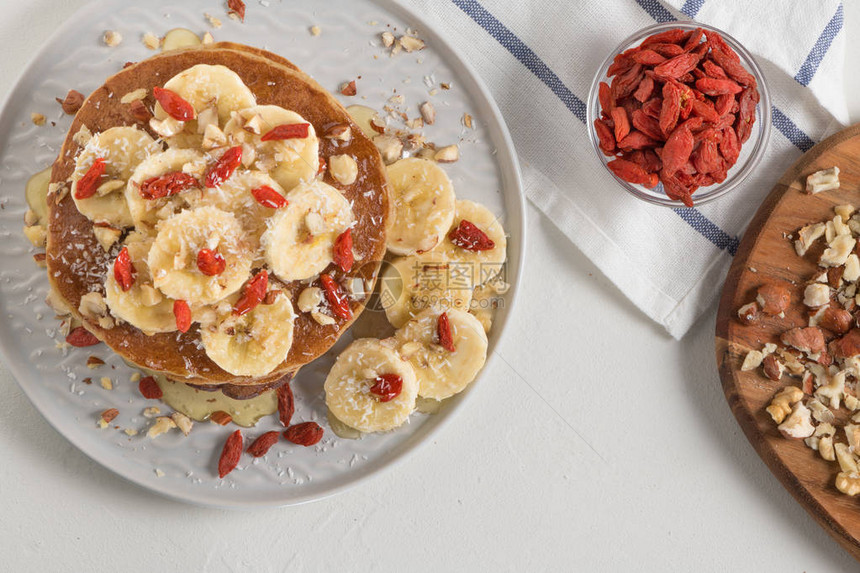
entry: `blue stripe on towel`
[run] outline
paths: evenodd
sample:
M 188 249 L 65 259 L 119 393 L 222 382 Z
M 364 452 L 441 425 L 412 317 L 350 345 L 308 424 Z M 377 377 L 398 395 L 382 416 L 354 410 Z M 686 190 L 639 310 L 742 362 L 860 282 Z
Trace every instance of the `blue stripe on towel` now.
M 570 89 L 566 87 L 557 75 L 520 39 L 476 0 L 452 0 L 452 2 L 494 38 L 553 92 L 580 121 L 586 122 L 586 104 L 574 95 Z M 728 234 L 694 208 L 672 209 L 679 217 L 718 248 L 726 251 L 733 257 L 737 250 L 739 239 Z M 656 1 L 652 4 L 662 7 Z
M 789 140 L 794 145 L 804 152 L 808 150 L 816 144 L 811 138 L 800 130 L 795 123 L 776 107 L 772 105 L 772 118 L 773 126 Z
M 820 64 L 832 43 L 835 38 L 843 27 L 844 16 L 842 3 L 840 3 L 834 15 L 828 23 L 814 45 L 803 64 L 794 78 L 797 82 L 804 86 L 808 86 L 815 74 Z
M 694 19 L 699 11 L 705 3 L 705 0 L 686 0 L 680 10 L 687 16 L 692 19 Z

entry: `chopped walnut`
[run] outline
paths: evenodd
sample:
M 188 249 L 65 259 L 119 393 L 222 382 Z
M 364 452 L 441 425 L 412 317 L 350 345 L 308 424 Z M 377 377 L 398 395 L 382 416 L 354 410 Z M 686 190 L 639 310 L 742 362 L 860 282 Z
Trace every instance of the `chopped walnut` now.
M 147 438 L 153 439 L 167 432 L 171 429 L 177 427 L 176 423 L 169 417 L 165 416 L 161 416 L 156 419 L 154 424 L 149 429 L 147 432 Z
M 819 265 L 827 267 L 839 266 L 845 264 L 848 257 L 854 249 L 857 241 L 850 235 L 837 235 L 832 241 L 831 241 L 819 260 Z
M 186 436 L 188 436 L 193 426 L 193 421 L 187 416 L 179 412 L 175 412 L 171 414 L 171 419 L 175 424 L 182 432 Z
M 808 176 L 806 182 L 806 193 L 815 194 L 824 191 L 838 189 L 840 185 L 839 178 L 839 168 L 835 166 L 828 169 L 818 171 Z
M 109 30 L 104 32 L 103 39 L 103 43 L 109 47 L 115 47 L 119 45 L 123 40 L 122 36 L 118 31 Z
M 811 436 L 815 429 L 811 421 L 811 411 L 801 402 L 799 401 L 794 404 L 791 414 L 778 426 L 778 430 L 786 437 L 791 438 L 805 438 Z
M 774 398 L 766 410 L 777 424 L 781 424 L 792 410 L 792 405 L 800 401 L 803 397 L 803 392 L 799 387 L 789 386 L 782 389 Z

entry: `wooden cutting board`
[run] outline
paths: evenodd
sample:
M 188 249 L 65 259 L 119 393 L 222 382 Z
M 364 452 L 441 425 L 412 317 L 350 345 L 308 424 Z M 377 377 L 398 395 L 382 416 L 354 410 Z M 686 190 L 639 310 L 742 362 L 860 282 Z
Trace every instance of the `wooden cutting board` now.
M 740 367 L 748 350 L 761 348 L 766 342 L 777 342 L 780 333 L 794 326 L 806 326 L 808 322 L 802 303 L 804 285 L 818 268 L 816 262 L 824 248 L 822 239 L 802 258 L 795 253 L 793 240 L 786 238 L 807 224 L 832 219 L 834 206 L 853 203 L 860 211 L 860 123 L 840 132 L 817 145 L 805 154 L 784 174 L 756 213 L 741 242 L 725 283 L 718 312 L 716 328 L 716 358 L 726 398 L 745 434 L 760 456 L 786 488 L 829 533 L 856 558 L 860 561 L 860 496 L 853 498 L 843 495 L 835 488 L 834 481 L 839 469 L 837 463 L 825 461 L 801 441 L 782 438 L 765 409 L 779 389 L 789 384 L 799 386 L 799 380 L 786 375 L 781 382 L 774 382 L 761 375 L 761 369 L 741 373 Z M 754 300 L 758 286 L 773 280 L 792 282 L 792 306 L 784 318 L 765 317 L 758 324 L 747 326 L 737 321 L 737 310 L 743 305 Z M 840 168 L 841 189 L 811 196 L 803 192 L 807 175 L 835 165 Z

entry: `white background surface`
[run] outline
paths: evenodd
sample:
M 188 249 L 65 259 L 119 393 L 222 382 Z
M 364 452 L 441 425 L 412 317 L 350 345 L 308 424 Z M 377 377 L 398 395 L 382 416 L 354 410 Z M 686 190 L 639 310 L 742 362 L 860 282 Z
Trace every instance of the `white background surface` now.
M 528 210 L 530 245 L 518 311 L 493 369 L 466 409 L 435 438 L 403 463 L 359 487 L 331 499 L 299 507 L 245 513 L 208 510 L 170 502 L 123 481 L 85 457 L 55 432 L 30 405 L 4 367 L 0 366 L 0 569 L 14 571 L 94 570 L 377 571 L 509 571 L 857 571 L 858 565 L 825 534 L 773 477 L 745 439 L 725 403 L 716 372 L 713 353 L 714 309 L 677 343 L 644 317 L 534 208 Z M 0 0 L 0 97 L 4 97 L 33 52 L 84 1 Z M 845 7 L 848 59 L 860 52 L 860 5 L 848 2 Z M 860 120 L 860 77 L 854 65 L 846 67 L 846 87 L 853 121 Z

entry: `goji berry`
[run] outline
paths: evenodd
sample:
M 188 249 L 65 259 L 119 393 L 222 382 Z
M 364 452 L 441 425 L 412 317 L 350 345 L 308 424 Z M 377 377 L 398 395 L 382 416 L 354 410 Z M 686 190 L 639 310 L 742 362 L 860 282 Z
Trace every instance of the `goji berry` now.
M 707 60 L 703 61 L 702 68 L 705 74 L 710 77 L 717 79 L 727 79 L 727 76 L 723 68 L 718 65 L 711 60 Z
M 78 181 L 75 187 L 74 197 L 79 200 L 89 198 L 96 194 L 99 184 L 100 179 L 104 175 L 106 167 L 106 160 L 100 157 L 95 159 L 93 163 L 84 175 Z
M 662 97 L 653 97 L 643 104 L 641 111 L 650 117 L 655 119 L 659 119 L 662 108 L 663 101 Z
M 671 78 L 676 79 L 691 71 L 699 61 L 700 57 L 692 53 L 684 53 L 655 66 L 654 71 L 657 76 L 663 78 Z
M 727 79 L 718 79 L 708 77 L 696 80 L 696 87 L 704 94 L 710 96 L 716 96 L 726 94 L 735 94 L 741 92 L 743 88 L 739 84 Z
M 649 47 L 663 56 L 667 58 L 675 57 L 685 52 L 684 48 L 680 45 L 668 43 L 664 43 L 660 44 L 654 44 Z
M 308 138 L 310 123 L 297 123 L 295 124 L 285 124 L 277 126 L 262 136 L 261 141 L 268 142 L 266 141 L 293 139 L 300 138 Z
M 276 209 L 286 206 L 288 203 L 287 199 L 273 188 L 265 185 L 251 190 L 251 193 L 257 202 L 266 207 Z
M 620 178 L 634 184 L 640 184 L 650 188 L 657 184 L 657 178 L 656 174 L 649 174 L 640 166 L 630 161 L 623 159 L 615 159 L 607 164 L 609 169 Z
M 354 264 L 353 243 L 351 229 L 348 229 L 336 238 L 333 248 L 333 258 L 335 265 L 339 267 L 343 272 L 349 272 Z
M 631 57 L 637 63 L 652 66 L 660 64 L 666 61 L 666 57 L 650 49 L 642 49 Z
M 700 28 L 696 28 L 690 35 L 685 42 L 683 46 L 685 51 L 689 51 L 697 47 L 701 40 L 704 35 L 704 29 Z
M 719 146 L 719 150 L 722 155 L 729 164 L 730 166 L 735 164 L 740 154 L 740 145 L 735 131 L 732 127 L 728 127 L 722 130 L 722 137 Z
M 705 102 L 694 99 L 692 103 L 692 113 L 700 117 L 704 120 L 711 123 L 715 123 L 719 121 L 720 117 L 710 102 Z
M 449 352 L 455 352 L 456 350 L 453 339 L 453 336 L 447 312 L 442 312 L 437 319 L 437 336 L 439 345 Z
M 677 124 L 679 118 L 681 107 L 681 98 L 682 92 L 678 86 L 677 82 L 669 81 L 664 84 L 662 90 L 663 100 L 659 120 L 660 127 L 665 136 L 672 132 Z
M 259 305 L 265 297 L 268 286 L 268 273 L 265 269 L 258 273 L 246 284 L 243 295 L 236 303 L 233 310 L 233 314 L 237 316 L 241 316 L 248 313 Z
M 294 397 L 291 389 L 289 383 L 285 383 L 277 389 L 277 403 L 279 419 L 283 426 L 288 427 L 295 410 Z
M 219 478 L 223 478 L 236 468 L 240 459 L 243 447 L 243 438 L 240 430 L 237 429 L 229 436 L 224 445 L 218 463 L 218 470 Z
M 655 85 L 654 79 L 650 75 L 646 75 L 640 82 L 633 95 L 636 100 L 643 103 L 649 100 L 653 96 Z
M 663 135 L 657 120 L 649 116 L 643 110 L 637 110 L 633 113 L 632 122 L 634 128 L 655 141 L 655 142 L 663 139 Z
M 234 14 L 239 17 L 239 19 L 244 23 L 246 6 L 243 0 L 228 0 L 227 2 L 229 13 Z
M 611 117 L 614 123 L 614 134 L 616 141 L 622 141 L 630 131 L 630 124 L 626 109 L 622 107 L 616 107 L 611 112 Z
M 737 133 L 738 139 L 741 144 L 745 143 L 750 136 L 755 119 L 755 107 L 759 100 L 759 95 L 757 91 L 754 87 L 750 87 L 743 90 L 739 99 L 739 113 L 735 129 Z
M 633 130 L 622 141 L 618 142 L 618 147 L 624 151 L 631 151 L 637 149 L 642 149 L 655 146 L 658 142 L 639 131 Z
M 653 34 L 644 39 L 640 45 L 643 47 L 653 44 L 678 44 L 684 42 L 689 37 L 687 32 L 682 29 L 677 28 Z
M 601 107 L 604 112 L 608 114 L 614 106 L 614 103 L 611 99 L 610 90 L 610 86 L 605 82 L 600 82 L 598 88 L 598 99 Z
M 594 124 L 596 136 L 598 137 L 599 147 L 604 154 L 608 156 L 614 155 L 616 144 L 612 130 L 604 120 L 599 119 L 595 119 Z
M 201 273 L 207 276 L 217 276 L 224 272 L 226 268 L 226 260 L 218 251 L 205 248 L 198 251 L 196 262 L 197 266 Z
M 134 282 L 136 272 L 131 260 L 129 251 L 127 247 L 123 247 L 115 260 L 113 269 L 114 273 L 114 278 L 122 290 L 126 292 L 131 288 Z
M 147 399 L 162 399 L 163 393 L 155 378 L 152 376 L 147 376 L 140 379 L 138 389 L 142 396 Z
M 198 180 L 192 175 L 180 171 L 170 173 L 160 176 L 153 177 L 141 183 L 139 191 L 142 198 L 149 200 L 155 200 L 174 195 L 190 188 L 197 187 L 199 184 Z
M 315 422 L 306 422 L 291 426 L 284 433 L 285 438 L 289 441 L 295 444 L 307 447 L 312 446 L 319 442 L 323 436 L 324 432 L 322 428 Z
M 82 326 L 80 326 L 71 330 L 65 339 L 66 343 L 75 347 L 86 347 L 95 345 L 100 343 L 100 340 L 92 333 Z
M 460 221 L 456 228 L 451 230 L 448 237 L 452 244 L 460 248 L 473 252 L 491 250 L 495 247 L 495 243 L 490 239 L 486 233 L 471 222 L 465 219 Z
M 195 108 L 187 101 L 173 91 L 156 86 L 153 89 L 153 96 L 169 116 L 179 121 L 190 121 L 196 118 Z
M 344 294 L 339 284 L 328 274 L 321 274 L 320 279 L 324 289 L 325 295 L 333 313 L 338 317 L 345 320 L 351 319 L 353 315 L 349 303 L 348 299 Z
M 663 148 L 662 158 L 664 171 L 669 174 L 673 174 L 680 169 L 689 159 L 694 147 L 694 139 L 689 128 L 684 125 L 679 126 L 669 135 Z
M 394 374 L 383 374 L 375 377 L 374 382 L 369 391 L 376 397 L 379 402 L 388 402 L 397 397 L 402 391 L 403 380 L 401 376 Z
M 256 458 L 264 456 L 268 451 L 279 439 L 279 431 L 269 431 L 257 437 L 248 448 L 246 452 Z
M 207 173 L 205 179 L 205 187 L 212 188 L 218 187 L 231 177 L 234 172 L 241 163 L 243 151 L 241 146 L 236 146 L 227 150 L 216 163 Z
M 189 330 L 192 321 L 191 310 L 187 302 L 183 300 L 175 300 L 173 306 L 173 313 L 174 313 L 177 330 L 183 333 L 187 332 Z

